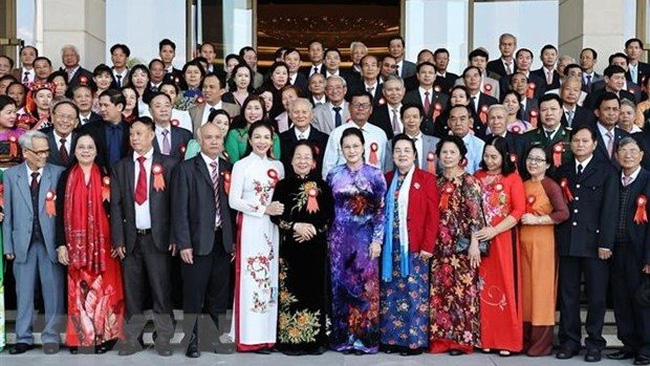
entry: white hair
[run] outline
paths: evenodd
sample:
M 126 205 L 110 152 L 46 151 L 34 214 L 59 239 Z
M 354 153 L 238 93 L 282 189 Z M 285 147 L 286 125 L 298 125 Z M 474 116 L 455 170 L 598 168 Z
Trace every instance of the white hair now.
M 79 57 L 80 55 L 78 50 L 77 47 L 71 44 L 65 44 L 61 49 L 61 54 L 62 54 L 67 50 L 71 50 Z
M 42 132 L 35 130 L 29 130 L 19 137 L 18 141 L 21 147 L 24 148 L 29 149 L 33 149 L 33 139 L 36 138 L 41 138 L 46 140 L 48 139 L 47 135 Z
M 346 80 L 342 77 L 338 75 L 332 75 L 328 77 L 327 76 L 326 84 L 331 80 L 339 80 L 342 84 L 344 87 L 348 87 L 347 86 Z
M 350 51 L 351 53 L 354 49 L 354 48 L 359 46 L 363 48 L 366 51 L 364 52 L 368 52 L 368 50 L 367 46 L 363 43 L 359 41 L 352 41 L 350 45 Z

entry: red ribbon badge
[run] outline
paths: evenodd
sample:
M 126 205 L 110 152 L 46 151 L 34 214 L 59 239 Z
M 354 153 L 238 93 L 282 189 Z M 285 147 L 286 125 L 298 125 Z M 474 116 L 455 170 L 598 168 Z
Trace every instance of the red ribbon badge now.
M 179 146 L 179 150 L 181 154 L 184 154 L 186 151 L 186 146 L 183 144 L 182 144 Z
M 528 84 L 528 88 L 526 91 L 526 97 L 529 98 L 533 98 L 534 96 L 535 89 L 536 87 L 535 83 L 532 82 Z
M 637 206 L 634 218 L 634 222 L 639 225 L 644 224 L 648 222 L 647 212 L 646 208 L 647 200 L 646 196 L 642 195 L 639 195 L 636 200 Z
M 483 105 L 480 109 L 479 117 L 482 123 L 485 124 L 487 123 L 487 113 L 488 109 L 487 105 Z
M 427 155 L 427 171 L 435 175 L 436 156 L 435 155 L 434 153 L 430 151 Z
M 14 136 L 9 136 L 8 141 L 9 139 L 9 144 L 10 156 L 13 157 L 17 157 L 18 155 L 18 145 L 17 138 Z
M 369 158 L 369 163 L 373 165 L 377 165 L 379 162 L 378 156 L 377 153 L 378 149 L 378 145 L 376 142 L 372 142 L 370 146 L 370 150 L 371 150 Z
M 435 121 L 441 113 L 442 109 L 442 106 L 440 102 L 435 102 L 434 105 L 434 110 L 432 118 L 434 122 Z
M 108 176 L 104 176 L 102 180 L 102 201 L 106 201 L 109 202 L 110 200 L 110 179 Z
M 174 78 L 175 84 L 179 84 L 179 78 L 177 77 Z
M 85 85 L 83 86 L 87 85 L 88 79 L 86 76 L 81 76 L 80 79 L 80 85 Z
M 435 87 L 434 85 L 434 91 L 438 92 L 439 94 L 441 91 L 441 90 L 440 86 L 436 85 Z
M 307 211 L 309 213 L 314 213 L 320 210 L 316 199 L 318 192 L 316 188 L 310 188 L 308 192 Z
M 51 190 L 46 193 L 45 202 L 47 216 L 53 217 L 56 216 L 56 210 L 55 206 L 56 194 Z
M 564 197 L 567 202 L 567 203 L 573 201 L 574 198 L 570 190 L 568 181 L 566 178 L 562 178 L 560 182 L 560 186 L 561 186 Z
M 491 84 L 485 84 L 484 87 L 484 91 L 486 95 L 492 96 L 492 88 Z
M 445 211 L 448 207 L 449 201 L 451 194 L 453 194 L 455 187 L 451 182 L 449 182 L 443 187 L 443 191 L 440 199 L 439 206 L 441 209 L 445 209 Z
M 277 171 L 273 169 L 269 169 L 267 172 L 268 177 L 272 179 L 271 187 L 274 188 L 277 183 L 279 179 Z
M 204 100 L 202 96 L 199 96 L 196 100 L 196 104 L 200 104 L 199 105 L 204 103 Z
M 320 155 L 320 150 L 318 146 L 314 146 L 314 150 L 316 155 Z
M 559 167 L 562 163 L 562 155 L 564 151 L 564 147 L 562 142 L 559 142 L 553 146 L 553 163 L 555 167 Z
M 528 213 L 535 213 L 533 207 L 536 201 L 536 197 L 532 195 L 529 195 L 526 200 L 526 208 Z
M 176 127 L 177 127 L 181 124 L 180 123 L 178 119 L 174 119 L 170 121 L 171 126 Z
M 514 127 L 513 125 L 512 132 L 517 134 L 521 134 L 521 129 L 519 125 L 515 125 Z
M 229 171 L 224 171 L 226 172 L 222 172 L 224 183 L 224 189 L 227 196 L 229 193 L 231 181 L 231 175 Z
M 497 192 L 501 192 L 505 189 L 504 188 L 503 184 L 499 183 L 495 185 L 495 191 Z
M 510 159 L 512 163 L 516 164 L 518 161 L 518 155 L 515 153 L 510 153 Z
M 226 161 L 230 162 L 230 158 L 228 153 L 226 153 L 228 152 L 224 150 L 223 152 L 222 150 L 222 155 Z
M 538 119 L 538 113 L 536 110 L 532 110 L 530 113 L 530 122 L 534 129 L 535 128 L 537 127 Z
M 152 168 L 153 180 L 153 186 L 156 191 L 163 191 L 165 188 L 165 183 L 163 175 L 163 168 L 161 164 L 155 163 L 157 164 L 153 164 Z
M 384 105 L 386 102 L 384 98 L 382 96 L 378 102 L 379 105 Z
M 0 183 L 0 207 L 4 208 L 4 187 L 3 183 Z

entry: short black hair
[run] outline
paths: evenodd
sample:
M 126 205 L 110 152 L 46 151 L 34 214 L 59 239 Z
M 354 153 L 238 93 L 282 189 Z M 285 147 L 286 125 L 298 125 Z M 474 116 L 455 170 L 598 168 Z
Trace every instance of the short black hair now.
M 532 51 L 526 48 L 522 48 L 518 49 L 515 55 L 515 59 L 516 58 L 523 52 L 527 52 L 530 56 L 532 59 L 534 56 L 532 52 Z
M 563 106 L 563 102 L 561 98 L 558 94 L 551 93 L 549 94 L 545 94 L 540 97 L 538 104 L 541 108 L 542 103 L 544 103 L 550 101 L 556 101 L 559 105 L 561 107 Z
M 461 156 L 461 160 L 466 157 L 468 151 L 463 140 L 459 137 L 454 135 L 445 135 L 440 138 L 440 140 L 436 146 L 436 155 L 440 157 L 442 146 L 446 143 L 452 143 L 458 147 Z
M 341 53 L 339 49 L 335 47 L 333 47 L 325 50 L 323 54 L 325 56 L 330 52 L 336 52 L 338 54 L 339 58 L 341 57 Z
M 598 54 L 596 50 L 592 48 L 586 47 L 588 48 L 583 48 L 580 53 L 581 54 L 586 51 L 587 51 L 591 52 L 594 60 L 597 60 Z
M 61 106 L 64 105 L 68 105 L 72 107 L 75 111 L 75 115 L 77 115 L 78 116 L 80 111 L 76 104 L 72 101 L 68 99 L 64 99 L 56 103 L 52 108 L 52 114 L 55 114 L 56 110 Z
M 163 61 L 157 58 L 155 58 L 151 60 L 148 65 L 148 68 L 151 69 L 154 63 L 160 63 L 163 67 L 164 70 L 164 65 Z
M 110 49 L 111 56 L 113 54 L 115 50 L 119 49 L 128 57 L 130 57 L 130 52 L 131 54 L 129 47 L 124 44 L 114 44 Z
M 468 72 L 473 69 L 476 69 L 478 72 L 480 76 L 482 76 L 482 72 L 481 71 L 478 67 L 474 66 L 469 66 L 464 69 L 462 74 L 461 77 L 464 78 L 467 72 Z
M 257 52 L 253 47 L 249 46 L 243 46 L 239 51 L 239 56 L 242 57 L 246 54 L 244 53 L 251 51 L 257 54 Z
M 20 55 L 22 55 L 23 50 L 28 49 L 30 48 L 34 50 L 36 57 L 38 57 L 39 53 L 37 48 L 31 45 L 28 45 L 21 47 L 19 54 Z
M 488 53 L 484 50 L 480 48 L 478 48 L 471 51 L 468 56 L 468 61 L 473 61 L 471 60 L 475 57 L 482 57 L 486 59 L 487 61 L 489 58 L 489 57 Z
M 617 73 L 625 74 L 626 72 L 624 68 L 620 66 L 616 65 L 609 65 L 604 69 L 603 74 L 606 76 L 611 78 L 614 74 L 619 74 Z
M 417 104 L 409 103 L 405 103 L 407 104 L 402 104 L 402 106 L 400 109 L 400 115 L 402 119 L 404 118 L 404 114 L 408 109 L 412 109 L 413 108 L 417 109 L 419 113 L 421 118 L 424 116 L 424 111 L 423 107 Z
M 199 46 L 198 50 L 201 51 L 203 47 L 208 46 L 209 46 L 214 50 L 212 51 L 216 53 L 216 48 L 212 43 L 208 42 L 204 42 Z
M 575 68 L 580 69 L 582 71 L 583 71 L 581 66 L 575 63 L 570 63 L 572 64 L 568 64 L 564 69 L 564 74 L 566 75 L 568 74 L 568 70 Z
M 610 55 L 608 60 L 608 64 L 611 65 L 614 59 L 617 58 L 622 58 L 626 60 L 626 64 L 629 64 L 629 57 L 625 54 L 621 52 L 618 52 Z
M 4 109 L 7 105 L 14 105 L 14 107 L 17 107 L 16 101 L 12 98 L 7 95 L 0 95 L 0 111 Z
M 51 68 L 52 64 L 52 63 L 50 59 L 44 56 L 39 56 L 34 59 L 33 64 L 34 64 L 38 61 L 46 61 Z
M 224 115 L 228 118 L 229 122 L 231 120 L 231 116 L 230 115 L 226 110 L 222 109 L 217 109 L 211 111 L 208 117 L 208 121 L 211 122 L 213 122 L 216 117 L 220 115 Z
M 490 136 L 487 140 L 484 146 L 482 157 L 485 155 L 485 150 L 488 146 L 492 146 L 498 151 L 501 156 L 502 160 L 501 167 L 501 173 L 504 177 L 516 171 L 516 167 L 510 158 L 510 152 L 508 148 L 507 142 L 505 138 L 501 136 Z M 481 158 L 480 167 L 482 170 L 487 171 L 488 169 L 483 158 L 482 160 Z
M 437 48 L 433 53 L 434 57 L 438 55 L 443 53 L 448 55 L 449 57 L 449 51 L 445 48 Z
M 553 45 L 549 44 L 547 44 L 543 46 L 540 52 L 540 56 L 544 56 L 543 55 L 545 51 L 550 49 L 555 51 L 556 53 L 558 52 L 557 48 Z
M 419 73 L 422 67 L 427 66 L 431 66 L 434 70 L 435 73 L 436 69 L 436 68 L 434 64 L 430 62 L 426 61 L 421 63 L 416 66 L 416 73 Z
M 423 49 L 418 52 L 416 60 L 417 59 L 418 59 L 425 53 L 431 53 L 433 57 L 434 56 L 436 55 L 430 50 L 428 49 Z
M 301 57 L 300 51 L 298 49 L 291 47 L 287 47 L 285 50 L 283 57 L 283 59 L 286 59 L 286 56 L 291 53 L 295 52 L 298 53 L 299 57 Z
M 109 97 L 110 101 L 113 105 L 117 105 L 122 104 L 123 108 L 125 107 L 126 103 L 126 99 L 121 90 L 113 88 L 104 91 L 100 94 L 98 99 L 100 99 L 105 96 Z
M 583 130 L 585 130 L 589 131 L 590 135 L 591 135 L 592 141 L 597 141 L 597 133 L 594 128 L 586 124 L 580 124 L 580 125 L 573 127 L 573 128 L 570 132 L 570 141 L 572 140 L 575 135 L 579 132 Z
M 284 47 L 278 47 L 274 53 L 274 59 L 283 58 L 284 56 L 285 51 L 286 53 L 287 47 L 282 46 Z
M 171 104 L 172 102 L 171 98 L 167 94 L 163 92 L 158 91 L 156 92 L 151 92 L 148 99 L 149 101 L 149 105 L 153 100 L 153 99 L 159 96 L 163 96 L 167 98 Z
M 164 46 L 170 46 L 175 52 L 176 48 L 176 44 L 172 41 L 169 39 L 165 38 L 159 42 L 159 51 L 161 51 Z
M 643 42 L 638 38 L 629 38 L 625 43 L 625 48 L 626 48 L 631 44 L 636 42 L 637 43 L 638 43 L 640 48 L 643 49 Z
M 402 44 L 402 47 L 405 47 L 405 43 L 403 37 L 399 35 L 394 35 L 396 36 L 392 36 L 388 41 L 388 44 L 395 40 L 400 40 Z
M 68 80 L 68 76 L 67 72 L 63 71 L 54 71 L 48 76 L 47 81 L 48 82 L 54 82 L 54 79 L 57 77 L 62 77 L 64 80 L 66 85 L 68 85 L 69 81 Z
M 372 95 L 368 92 L 364 90 L 360 90 L 350 94 L 349 101 L 350 99 L 350 103 L 352 102 L 354 98 L 363 97 L 367 97 L 370 103 L 372 103 L 373 99 Z
M 606 91 L 600 95 L 597 99 L 596 104 L 596 109 L 599 109 L 604 102 L 612 100 L 616 100 L 619 104 L 620 106 L 620 100 L 618 96 L 614 93 L 612 92 Z
M 12 69 L 14 68 L 14 64 L 15 64 L 13 59 L 10 57 L 6 55 L 0 55 L 0 58 L 4 58 L 8 60 L 10 64 L 10 69 Z
M 155 124 L 151 117 L 145 116 L 139 116 L 141 117 L 137 117 L 132 123 L 130 123 L 129 129 L 133 128 L 134 124 L 137 122 L 139 122 L 143 124 L 147 127 L 152 131 L 155 131 Z

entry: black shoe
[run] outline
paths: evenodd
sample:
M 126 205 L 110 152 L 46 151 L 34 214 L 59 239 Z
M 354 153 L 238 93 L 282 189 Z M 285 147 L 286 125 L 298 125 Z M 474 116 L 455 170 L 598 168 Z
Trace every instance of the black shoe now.
M 43 344 L 43 353 L 49 355 L 58 353 L 60 351 L 60 347 L 58 343 L 47 343 Z
M 118 352 L 119 357 L 120 356 L 127 356 L 132 355 L 142 350 L 142 349 L 139 344 L 136 344 L 125 342 L 120 348 Z
M 70 346 L 69 349 L 70 354 L 76 355 L 77 353 L 78 355 L 78 347 L 74 346 Z
M 585 355 L 584 360 L 586 362 L 597 362 L 601 361 L 601 351 L 596 349 L 588 349 Z
M 650 357 L 649 357 L 642 355 L 637 355 L 633 363 L 635 365 L 650 365 Z
M 310 355 L 321 355 L 325 353 L 328 349 L 328 348 L 324 346 L 317 347 L 319 348 L 309 350 L 306 352 Z
M 299 356 L 306 355 L 307 353 L 306 351 L 302 350 L 285 350 L 281 352 L 284 353 L 282 354 L 289 356 Z
M 271 354 L 271 350 L 267 348 L 264 348 L 256 350 L 255 349 L 254 353 L 265 355 L 269 355 Z
M 35 348 L 33 344 L 20 343 L 16 343 L 11 349 L 9 352 L 10 354 L 15 355 L 24 353 Z
M 383 345 L 383 344 L 379 346 L 379 350 L 387 354 L 392 354 L 397 352 L 397 351 L 394 346 L 388 345 Z
M 358 356 L 361 356 L 367 354 L 364 351 L 360 350 L 354 350 L 354 354 Z
M 193 337 L 189 344 L 186 352 L 186 356 L 189 358 L 199 358 L 200 356 L 200 352 L 199 348 L 198 341 Z
M 613 353 L 608 354 L 605 356 L 609 359 L 616 360 L 620 360 L 631 359 L 635 357 L 634 353 L 624 349 L 622 349 L 618 351 Z
M 567 348 L 562 348 L 557 352 L 556 357 L 558 359 L 565 360 L 573 357 L 578 354 L 578 351 Z
M 398 353 L 402 356 L 410 356 L 419 355 L 423 353 L 422 349 L 419 348 L 415 349 L 408 349 L 408 348 L 403 350 Z
M 345 349 L 347 350 L 343 350 L 342 353 L 345 355 L 349 355 L 353 353 L 355 351 L 352 349 Z
M 168 343 L 166 344 L 157 344 L 155 345 L 155 349 L 158 354 L 159 355 L 165 357 L 171 356 L 173 354 L 173 350 L 170 344 Z
M 449 351 L 449 355 L 452 356 L 458 356 L 463 355 L 466 353 L 462 351 L 457 349 L 452 349 L 450 350 Z

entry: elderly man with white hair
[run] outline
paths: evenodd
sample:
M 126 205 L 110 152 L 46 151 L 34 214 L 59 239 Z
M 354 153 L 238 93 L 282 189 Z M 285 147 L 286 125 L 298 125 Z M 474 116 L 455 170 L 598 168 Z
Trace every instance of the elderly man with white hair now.
M 321 132 L 328 134 L 337 127 L 347 122 L 349 118 L 349 104 L 345 100 L 345 96 L 347 92 L 347 82 L 343 77 L 335 75 L 327 77 L 325 92 L 328 102 L 314 108 L 314 126 Z
M 69 88 L 73 88 L 80 84 L 87 84 L 91 81 L 93 76 L 91 71 L 85 69 L 80 66 L 80 55 L 76 46 L 69 44 L 62 46 L 61 52 L 62 62 L 63 66 L 59 70 L 64 71 L 68 74 L 68 84 Z
M 507 128 L 507 119 L 508 113 L 506 107 L 502 104 L 496 104 L 489 107 L 487 112 L 488 118 L 487 117 L 488 132 L 486 140 L 493 136 L 500 136 L 506 139 L 508 150 L 510 154 L 510 157 L 516 165 L 519 165 L 520 160 L 525 151 L 526 146 L 523 146 L 525 142 L 522 135 L 509 132 Z
M 361 60 L 368 54 L 368 50 L 367 46 L 363 43 L 358 41 L 353 41 L 350 45 L 350 58 L 352 62 L 352 67 L 350 71 L 355 72 L 361 75 L 362 70 L 361 69 Z

